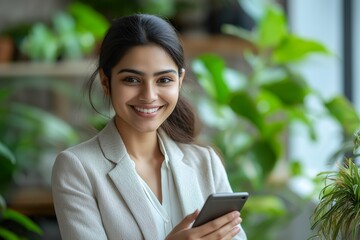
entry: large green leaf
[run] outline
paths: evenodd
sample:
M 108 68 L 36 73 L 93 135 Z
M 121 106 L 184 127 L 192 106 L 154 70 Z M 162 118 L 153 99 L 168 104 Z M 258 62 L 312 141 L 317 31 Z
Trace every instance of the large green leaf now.
M 5 160 L 6 161 L 12 164 L 15 164 L 15 157 L 12 153 L 8 148 L 6 145 L 4 145 L 0 140 L 0 160 L 3 161 Z
M 274 142 L 276 142 L 277 141 L 273 138 L 274 139 L 264 140 L 259 140 L 253 144 L 252 148 L 250 149 L 248 153 L 252 160 L 261 166 L 262 170 L 262 175 L 265 177 L 269 175 L 274 168 L 277 162 L 278 158 L 278 149 L 276 149 Z
M 272 59 L 275 63 L 280 63 L 284 64 L 298 61 L 304 59 L 307 55 L 312 53 L 329 54 L 329 52 L 324 45 L 316 41 L 312 40 L 308 40 L 295 35 L 288 35 L 274 51 Z
M 9 240 L 20 240 L 22 239 L 15 234 L 15 233 L 9 230 L 2 227 L 0 227 L 0 237 L 1 237 L 0 239 Z
M 228 102 L 229 98 L 230 91 L 227 85 L 224 76 L 225 70 L 225 64 L 224 60 L 220 57 L 214 54 L 206 54 L 199 57 L 193 61 L 192 66 L 194 73 L 195 73 L 200 84 L 209 96 L 210 96 L 220 104 L 224 104 Z
M 309 92 L 308 87 L 301 82 L 288 79 L 284 79 L 282 80 L 273 82 L 262 85 L 262 88 L 270 92 L 279 99 L 285 105 L 293 105 L 302 104 L 304 101 L 304 99 L 308 93 Z
M 104 37 L 105 33 L 110 25 L 107 19 L 101 14 L 92 8 L 86 5 L 79 2 L 72 2 L 69 6 L 69 11 L 71 15 L 75 18 L 77 27 L 79 31 L 86 31 L 91 32 L 94 36 L 96 40 L 100 40 Z
M 13 122 L 9 122 L 9 124 L 13 124 L 24 123 L 18 128 L 25 127 L 31 127 L 28 129 L 23 129 L 26 131 L 31 131 L 36 129 L 40 129 L 39 137 L 42 139 L 46 139 L 47 142 L 50 143 L 62 142 L 70 144 L 74 144 L 78 142 L 78 136 L 72 127 L 61 119 L 56 117 L 49 113 L 38 108 L 18 103 L 12 103 L 10 107 L 12 115 Z M 13 127 L 17 127 L 14 124 Z
M 255 99 L 252 98 L 247 92 L 241 91 L 236 93 L 235 93 L 231 99 L 230 103 L 230 107 L 232 108 L 235 113 L 251 122 L 260 132 L 263 131 L 264 125 L 263 117 L 262 117 L 257 108 Z
M 26 229 L 30 231 L 38 234 L 42 234 L 43 231 L 29 218 L 21 214 L 20 213 L 10 209 L 6 209 L 2 214 L 2 219 L 5 220 L 10 220 L 15 222 L 26 228 Z
M 356 110 L 352 105 L 345 97 L 341 96 L 337 96 L 325 103 L 325 105 L 332 116 L 340 123 L 344 130 L 347 136 L 351 136 L 354 132 L 360 128 L 360 119 L 359 115 Z
M 277 7 L 273 6 L 268 8 L 265 15 L 262 19 L 259 24 L 258 32 L 259 36 L 258 43 L 260 47 L 265 48 L 273 47 L 278 45 L 283 39 L 287 33 L 287 25 L 285 17 L 283 11 Z
M 15 157 L 12 152 L 8 149 L 8 147 L 1 142 L 0 143 L 0 194 L 4 192 L 7 188 L 7 184 L 11 181 L 13 173 L 15 169 Z M 1 203 L 0 206 L 1 208 Z

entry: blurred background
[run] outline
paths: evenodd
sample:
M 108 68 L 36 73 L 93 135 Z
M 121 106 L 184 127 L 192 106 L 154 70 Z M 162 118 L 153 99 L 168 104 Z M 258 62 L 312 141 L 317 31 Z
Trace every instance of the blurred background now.
M 95 113 L 89 105 L 84 84 L 95 68 L 99 46 L 112 19 L 134 13 L 150 13 L 165 17 L 175 26 L 183 43 L 187 64 L 187 81 L 182 92 L 194 105 L 202 122 L 201 131 L 198 141 L 214 146 L 222 156 L 234 191 L 248 191 L 251 196 L 242 213 L 244 227 L 249 239 L 279 239 L 302 240 L 312 236 L 310 217 L 317 203 L 322 183 L 316 174 L 334 168 L 334 163 L 348 153 L 353 134 L 360 126 L 360 95 L 355 93 L 360 89 L 360 47 L 355 43 L 360 41 L 360 2 L 355 0 L 163 0 L 10 0 L 0 0 L 0 238 L 22 237 L 26 239 L 60 239 L 59 232 L 52 202 L 50 180 L 52 165 L 59 151 L 92 137 L 112 115 L 99 92 L 95 101 L 104 116 Z

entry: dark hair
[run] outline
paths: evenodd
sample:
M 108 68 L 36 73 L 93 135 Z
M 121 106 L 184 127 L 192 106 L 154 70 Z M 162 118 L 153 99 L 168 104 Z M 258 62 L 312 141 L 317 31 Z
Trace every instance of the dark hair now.
M 101 68 L 111 82 L 111 70 L 122 58 L 130 49 L 136 46 L 151 44 L 155 44 L 163 48 L 172 58 L 178 67 L 179 75 L 185 66 L 183 49 L 181 45 L 177 34 L 173 26 L 165 20 L 157 16 L 144 14 L 137 14 L 113 20 L 111 26 L 107 32 L 101 46 L 98 67 L 91 76 L 88 83 L 89 88 L 88 91 L 90 103 L 94 110 L 98 112 L 92 101 L 92 91 L 96 77 Z M 174 110 L 165 122 L 160 126 L 173 140 L 184 143 L 192 142 L 196 136 L 195 125 L 195 114 L 191 106 L 186 102 L 184 98 L 180 96 Z

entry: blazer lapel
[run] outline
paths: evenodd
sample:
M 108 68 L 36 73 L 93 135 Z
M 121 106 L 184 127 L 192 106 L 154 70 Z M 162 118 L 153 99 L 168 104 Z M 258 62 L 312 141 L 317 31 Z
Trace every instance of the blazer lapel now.
M 108 174 L 111 179 L 123 198 L 138 224 L 145 239 L 158 239 L 158 233 L 153 229 L 156 229 L 155 221 L 149 208 L 148 201 L 131 161 L 132 161 L 129 157 L 123 142 L 118 132 L 113 120 L 111 120 L 108 124 L 99 134 L 99 143 L 103 151 L 104 156 L 110 161 L 116 164 L 116 165 Z
M 155 221 L 149 209 L 148 201 L 141 184 L 134 170 L 134 166 L 132 164 L 130 159 L 120 161 L 109 173 L 110 177 L 121 194 L 128 207 L 132 213 L 140 228 L 142 232 L 145 239 L 158 239 L 157 232 L 153 230 L 156 229 Z
M 183 152 L 180 149 L 175 142 L 168 137 L 163 131 L 160 131 L 160 135 L 162 139 L 168 155 L 171 168 L 178 194 L 182 207 L 183 214 L 187 215 L 193 212 L 197 209 L 201 209 L 202 205 L 205 200 L 201 193 L 202 192 L 199 186 L 196 172 L 192 168 L 185 164 L 183 160 L 184 156 Z

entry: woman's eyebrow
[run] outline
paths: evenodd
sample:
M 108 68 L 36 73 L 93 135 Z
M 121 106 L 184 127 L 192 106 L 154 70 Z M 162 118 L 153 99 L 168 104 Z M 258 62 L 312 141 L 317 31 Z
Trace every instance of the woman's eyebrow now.
M 125 72 L 131 73 L 143 76 L 146 74 L 144 72 L 133 69 L 129 69 L 127 68 L 125 69 L 120 69 L 122 70 L 118 71 L 118 74 Z M 169 70 L 165 70 L 157 72 L 152 75 L 157 76 L 169 73 L 177 74 L 177 71 L 173 69 L 167 69 Z

